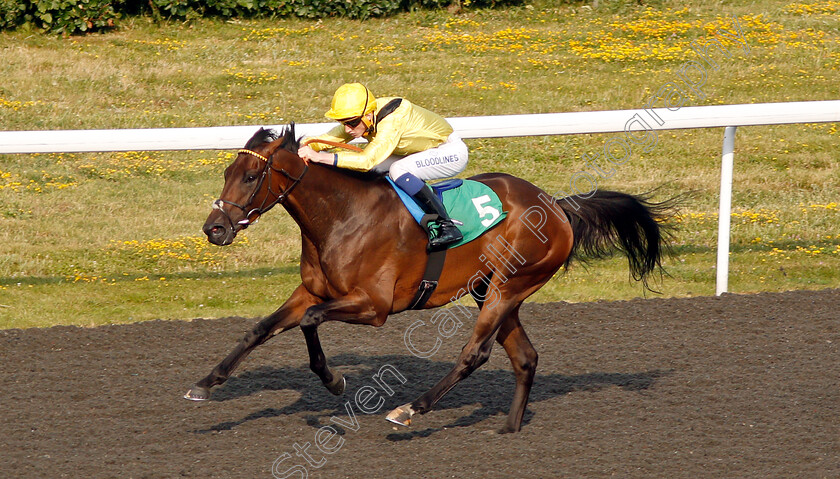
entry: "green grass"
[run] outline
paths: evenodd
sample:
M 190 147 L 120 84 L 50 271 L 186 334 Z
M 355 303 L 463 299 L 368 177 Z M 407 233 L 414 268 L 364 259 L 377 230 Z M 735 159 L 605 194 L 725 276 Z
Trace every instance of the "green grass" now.
M 364 81 L 376 95 L 401 95 L 447 116 L 463 116 L 640 108 L 644 99 L 673 78 L 681 63 L 697 58 L 687 45 L 738 18 L 751 50 L 747 54 L 733 46 L 731 58 L 717 57 L 720 68 L 709 72 L 704 88 L 707 98 L 689 97 L 686 105 L 837 99 L 837 81 L 840 77 L 840 2 L 816 2 L 826 13 L 812 13 L 796 2 L 761 1 L 748 4 L 659 2 L 651 9 L 624 2 L 602 2 L 601 8 L 540 2 L 514 9 L 472 11 L 461 15 L 424 11 L 369 21 L 244 20 L 157 24 L 145 18 L 125 18 L 116 32 L 63 39 L 20 32 L 0 33 L 0 126 L 6 130 L 31 130 L 255 125 L 321 122 L 334 88 L 347 81 Z M 265 315 L 280 305 L 298 283 L 299 231 L 285 212 L 274 209 L 232 247 L 214 248 L 203 240 L 199 229 L 222 185 L 222 171 L 231 158 L 229 151 L 0 155 L 0 328 L 46 326 L 61 324 L 94 325 L 151 319 Z M 840 244 L 838 208 L 837 124 L 739 128 L 736 141 L 733 229 L 729 289 L 739 293 L 835 287 L 840 283 Z M 637 193 L 663 186 L 660 198 L 696 189 L 697 193 L 684 209 L 675 243 L 676 257 L 665 263 L 669 274 L 657 285 L 664 298 L 714 294 L 721 129 L 661 132 L 651 152 L 633 156 L 597 187 Z M 567 188 L 572 175 L 584 168 L 583 155 L 597 153 L 611 134 L 470 140 L 471 163 L 463 176 L 498 170 L 524 177 L 551 193 Z M 562 273 L 532 298 L 537 301 L 587 301 L 624 299 L 646 295 L 639 284 L 629 281 L 625 260 L 617 258 Z

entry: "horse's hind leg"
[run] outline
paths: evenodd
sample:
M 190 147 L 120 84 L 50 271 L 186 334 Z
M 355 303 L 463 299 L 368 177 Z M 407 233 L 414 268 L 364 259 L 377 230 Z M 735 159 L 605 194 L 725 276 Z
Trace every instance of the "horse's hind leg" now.
M 503 346 L 509 357 L 516 377 L 516 388 L 506 424 L 500 433 L 516 432 L 520 430 L 522 421 L 524 415 L 534 378 L 538 360 L 538 355 L 526 334 L 519 320 L 519 305 L 510 314 L 500 328 L 496 339 Z
M 423 414 L 427 412 L 450 390 L 459 382 L 468 376 L 488 359 L 495 339 L 500 327 L 510 312 L 518 307 L 519 303 L 502 302 L 491 308 L 485 305 L 480 313 L 471 337 L 462 350 L 456 365 L 451 371 L 432 388 L 413 402 L 399 407 L 388 414 L 386 419 L 397 424 L 408 426 L 411 422 L 411 416 L 417 413 Z
M 227 380 L 239 363 L 247 357 L 253 349 L 267 341 L 270 337 L 297 326 L 306 309 L 316 303 L 317 299 L 310 295 L 303 286 L 299 286 L 289 299 L 276 311 L 258 323 L 237 345 L 232 352 L 213 369 L 210 374 L 198 382 L 184 395 L 185 399 L 200 401 L 209 399 L 211 387 L 221 384 Z

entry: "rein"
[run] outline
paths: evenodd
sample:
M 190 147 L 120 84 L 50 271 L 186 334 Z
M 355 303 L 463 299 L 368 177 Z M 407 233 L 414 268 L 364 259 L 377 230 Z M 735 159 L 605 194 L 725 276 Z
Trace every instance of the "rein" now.
M 279 203 L 285 202 L 291 192 L 301 181 L 308 170 L 309 166 L 304 161 L 304 167 L 299 176 L 294 176 L 282 168 L 278 169 L 273 166 L 271 159 L 264 156 L 251 150 L 245 149 L 239 149 L 238 153 L 251 155 L 263 161 L 265 165 L 257 184 L 247 203 L 243 206 L 231 201 L 220 198 L 213 202 L 212 208 L 221 211 L 233 228 L 235 226 L 230 216 L 223 208 L 225 204 L 233 206 L 241 210 L 245 213 L 245 218 L 236 223 L 244 229 L 250 225 L 257 222 L 260 216 Z M 270 178 L 272 172 L 280 173 L 290 180 L 291 184 L 284 190 L 280 192 L 272 192 Z M 276 197 L 270 203 L 268 194 L 259 207 L 248 209 L 268 176 L 269 179 L 268 192 Z M 258 215 L 253 221 L 249 219 L 254 214 Z
M 304 141 L 303 146 L 309 145 L 313 143 L 319 143 L 327 145 L 338 148 L 341 148 L 356 152 L 361 152 L 364 150 L 357 146 L 345 143 L 328 140 L 313 138 Z

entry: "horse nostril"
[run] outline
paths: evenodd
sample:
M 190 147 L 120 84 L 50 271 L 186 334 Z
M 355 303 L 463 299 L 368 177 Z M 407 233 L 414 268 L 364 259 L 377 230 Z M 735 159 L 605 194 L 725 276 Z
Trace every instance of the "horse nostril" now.
M 208 237 L 217 238 L 221 236 L 225 233 L 225 228 L 217 224 L 212 225 L 208 225 L 203 228 L 204 232 Z

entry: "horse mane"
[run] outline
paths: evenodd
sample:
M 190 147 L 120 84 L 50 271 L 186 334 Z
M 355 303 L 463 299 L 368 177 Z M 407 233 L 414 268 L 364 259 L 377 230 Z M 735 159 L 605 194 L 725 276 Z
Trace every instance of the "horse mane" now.
M 270 143 L 281 138 L 283 139 L 282 143 L 282 147 L 288 151 L 297 154 L 299 147 L 300 140 L 295 135 L 294 122 L 292 122 L 282 129 L 279 133 L 273 129 L 260 128 L 248 141 L 245 146 L 245 149 L 253 150 L 257 147 L 266 143 Z
M 248 141 L 245 146 L 245 149 L 252 150 L 261 145 L 275 141 L 282 138 L 282 148 L 296 155 L 300 145 L 301 137 L 296 137 L 295 130 L 295 123 L 291 122 L 279 132 L 276 130 L 268 128 L 260 128 Z M 383 179 L 387 172 L 378 171 L 372 171 L 364 172 L 321 165 L 337 173 L 362 181 L 374 181 Z
M 279 138 L 279 136 L 275 130 L 271 129 L 260 128 L 248 141 L 245 146 L 245 149 L 249 149 L 252 150 L 261 145 L 265 143 L 269 143 Z

